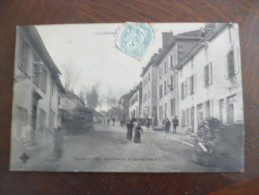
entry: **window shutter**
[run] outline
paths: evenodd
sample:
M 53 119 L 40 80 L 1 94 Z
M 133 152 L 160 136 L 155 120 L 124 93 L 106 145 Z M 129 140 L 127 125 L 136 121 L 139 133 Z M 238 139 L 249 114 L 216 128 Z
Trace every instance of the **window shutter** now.
M 203 69 L 204 75 L 203 73 L 204 77 L 203 75 L 204 79 L 203 80 L 204 82 L 204 86 L 206 87 L 207 82 L 206 84 L 207 79 L 206 68 L 207 67 L 206 65 Z
M 193 92 L 192 87 L 193 89 L 192 80 L 192 76 L 190 76 L 189 79 L 189 94 L 192 95 L 192 90 Z
M 181 98 L 184 99 L 184 82 L 182 82 L 181 85 Z
M 234 59 L 235 73 L 236 75 L 239 71 L 239 64 L 240 63 L 239 59 L 240 61 L 239 50 L 237 46 L 234 50 Z
M 185 88 L 184 86 L 185 90 L 184 96 L 185 96 L 189 95 L 186 93 L 188 92 L 187 87 L 187 79 L 186 77 L 185 84 Z
M 209 68 L 209 75 L 210 79 L 209 77 L 209 83 L 212 84 L 213 77 L 211 76 L 213 76 L 212 71 L 212 63 L 210 63 Z
M 197 92 L 196 91 L 196 84 L 197 86 L 196 81 L 196 74 L 192 75 L 194 76 L 194 80 L 193 89 L 193 93 Z

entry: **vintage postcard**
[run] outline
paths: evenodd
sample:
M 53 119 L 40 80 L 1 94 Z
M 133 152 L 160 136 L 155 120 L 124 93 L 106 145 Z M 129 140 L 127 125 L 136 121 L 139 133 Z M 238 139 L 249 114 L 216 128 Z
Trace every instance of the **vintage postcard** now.
M 103 172 L 244 172 L 244 124 L 241 62 L 238 24 L 234 23 L 145 23 L 127 22 L 111 24 L 80 24 L 56 25 L 17 26 L 16 33 L 11 138 L 10 171 Z

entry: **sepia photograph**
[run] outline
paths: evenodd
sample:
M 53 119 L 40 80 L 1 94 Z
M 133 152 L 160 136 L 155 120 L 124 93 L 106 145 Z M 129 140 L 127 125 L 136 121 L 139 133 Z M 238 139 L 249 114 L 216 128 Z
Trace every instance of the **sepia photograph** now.
M 16 38 L 14 72 L 11 138 L 10 171 L 84 172 L 162 172 L 166 173 L 177 172 L 244 172 L 244 124 L 242 78 L 239 32 L 238 23 L 147 23 L 127 22 L 125 23 L 34 25 L 16 27 Z

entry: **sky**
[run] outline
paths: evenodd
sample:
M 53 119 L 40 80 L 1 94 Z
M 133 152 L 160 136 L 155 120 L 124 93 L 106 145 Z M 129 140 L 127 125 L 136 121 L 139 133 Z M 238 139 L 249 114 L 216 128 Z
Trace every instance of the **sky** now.
M 37 25 L 36 27 L 48 51 L 54 62 L 64 76 L 64 69 L 70 68 L 71 74 L 75 76 L 73 87 L 76 94 L 79 94 L 83 88 L 91 88 L 92 85 L 98 84 L 99 95 L 100 94 L 105 96 L 109 91 L 119 96 L 120 96 L 128 92 L 136 86 L 141 80 L 140 75 L 143 67 L 145 67 L 154 53 L 158 52 L 158 50 L 162 45 L 162 39 L 161 32 L 168 32 L 172 31 L 175 35 L 184 32 L 200 29 L 203 25 L 202 23 L 151 23 L 154 33 L 153 38 L 140 61 L 124 53 L 116 48 L 114 41 L 115 39 L 114 32 L 118 29 L 122 27 L 122 23 L 107 23 L 105 24 L 73 24 L 51 25 Z M 61 74 L 61 80 L 64 84 L 64 78 Z

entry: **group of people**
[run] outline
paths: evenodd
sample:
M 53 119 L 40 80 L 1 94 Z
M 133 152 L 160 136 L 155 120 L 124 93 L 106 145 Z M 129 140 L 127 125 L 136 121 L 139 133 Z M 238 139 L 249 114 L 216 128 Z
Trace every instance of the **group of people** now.
M 115 123 L 115 117 L 110 117 L 112 118 L 108 118 L 107 121 L 107 125 L 109 126 L 111 120 L 114 127 Z
M 141 143 L 141 132 L 143 135 L 143 131 L 140 125 L 137 121 L 137 120 L 133 118 L 134 119 L 132 119 L 128 122 L 126 126 L 127 126 L 127 139 L 131 141 L 131 140 L 133 136 L 133 142 L 136 143 Z M 133 134 L 133 128 L 134 130 L 134 137 Z
M 179 122 L 176 116 L 172 119 L 173 128 L 173 132 L 171 133 L 176 133 L 176 130 L 179 124 Z M 170 132 L 171 124 L 170 120 L 167 118 L 166 119 L 164 122 L 165 129 L 166 133 L 169 133 Z

